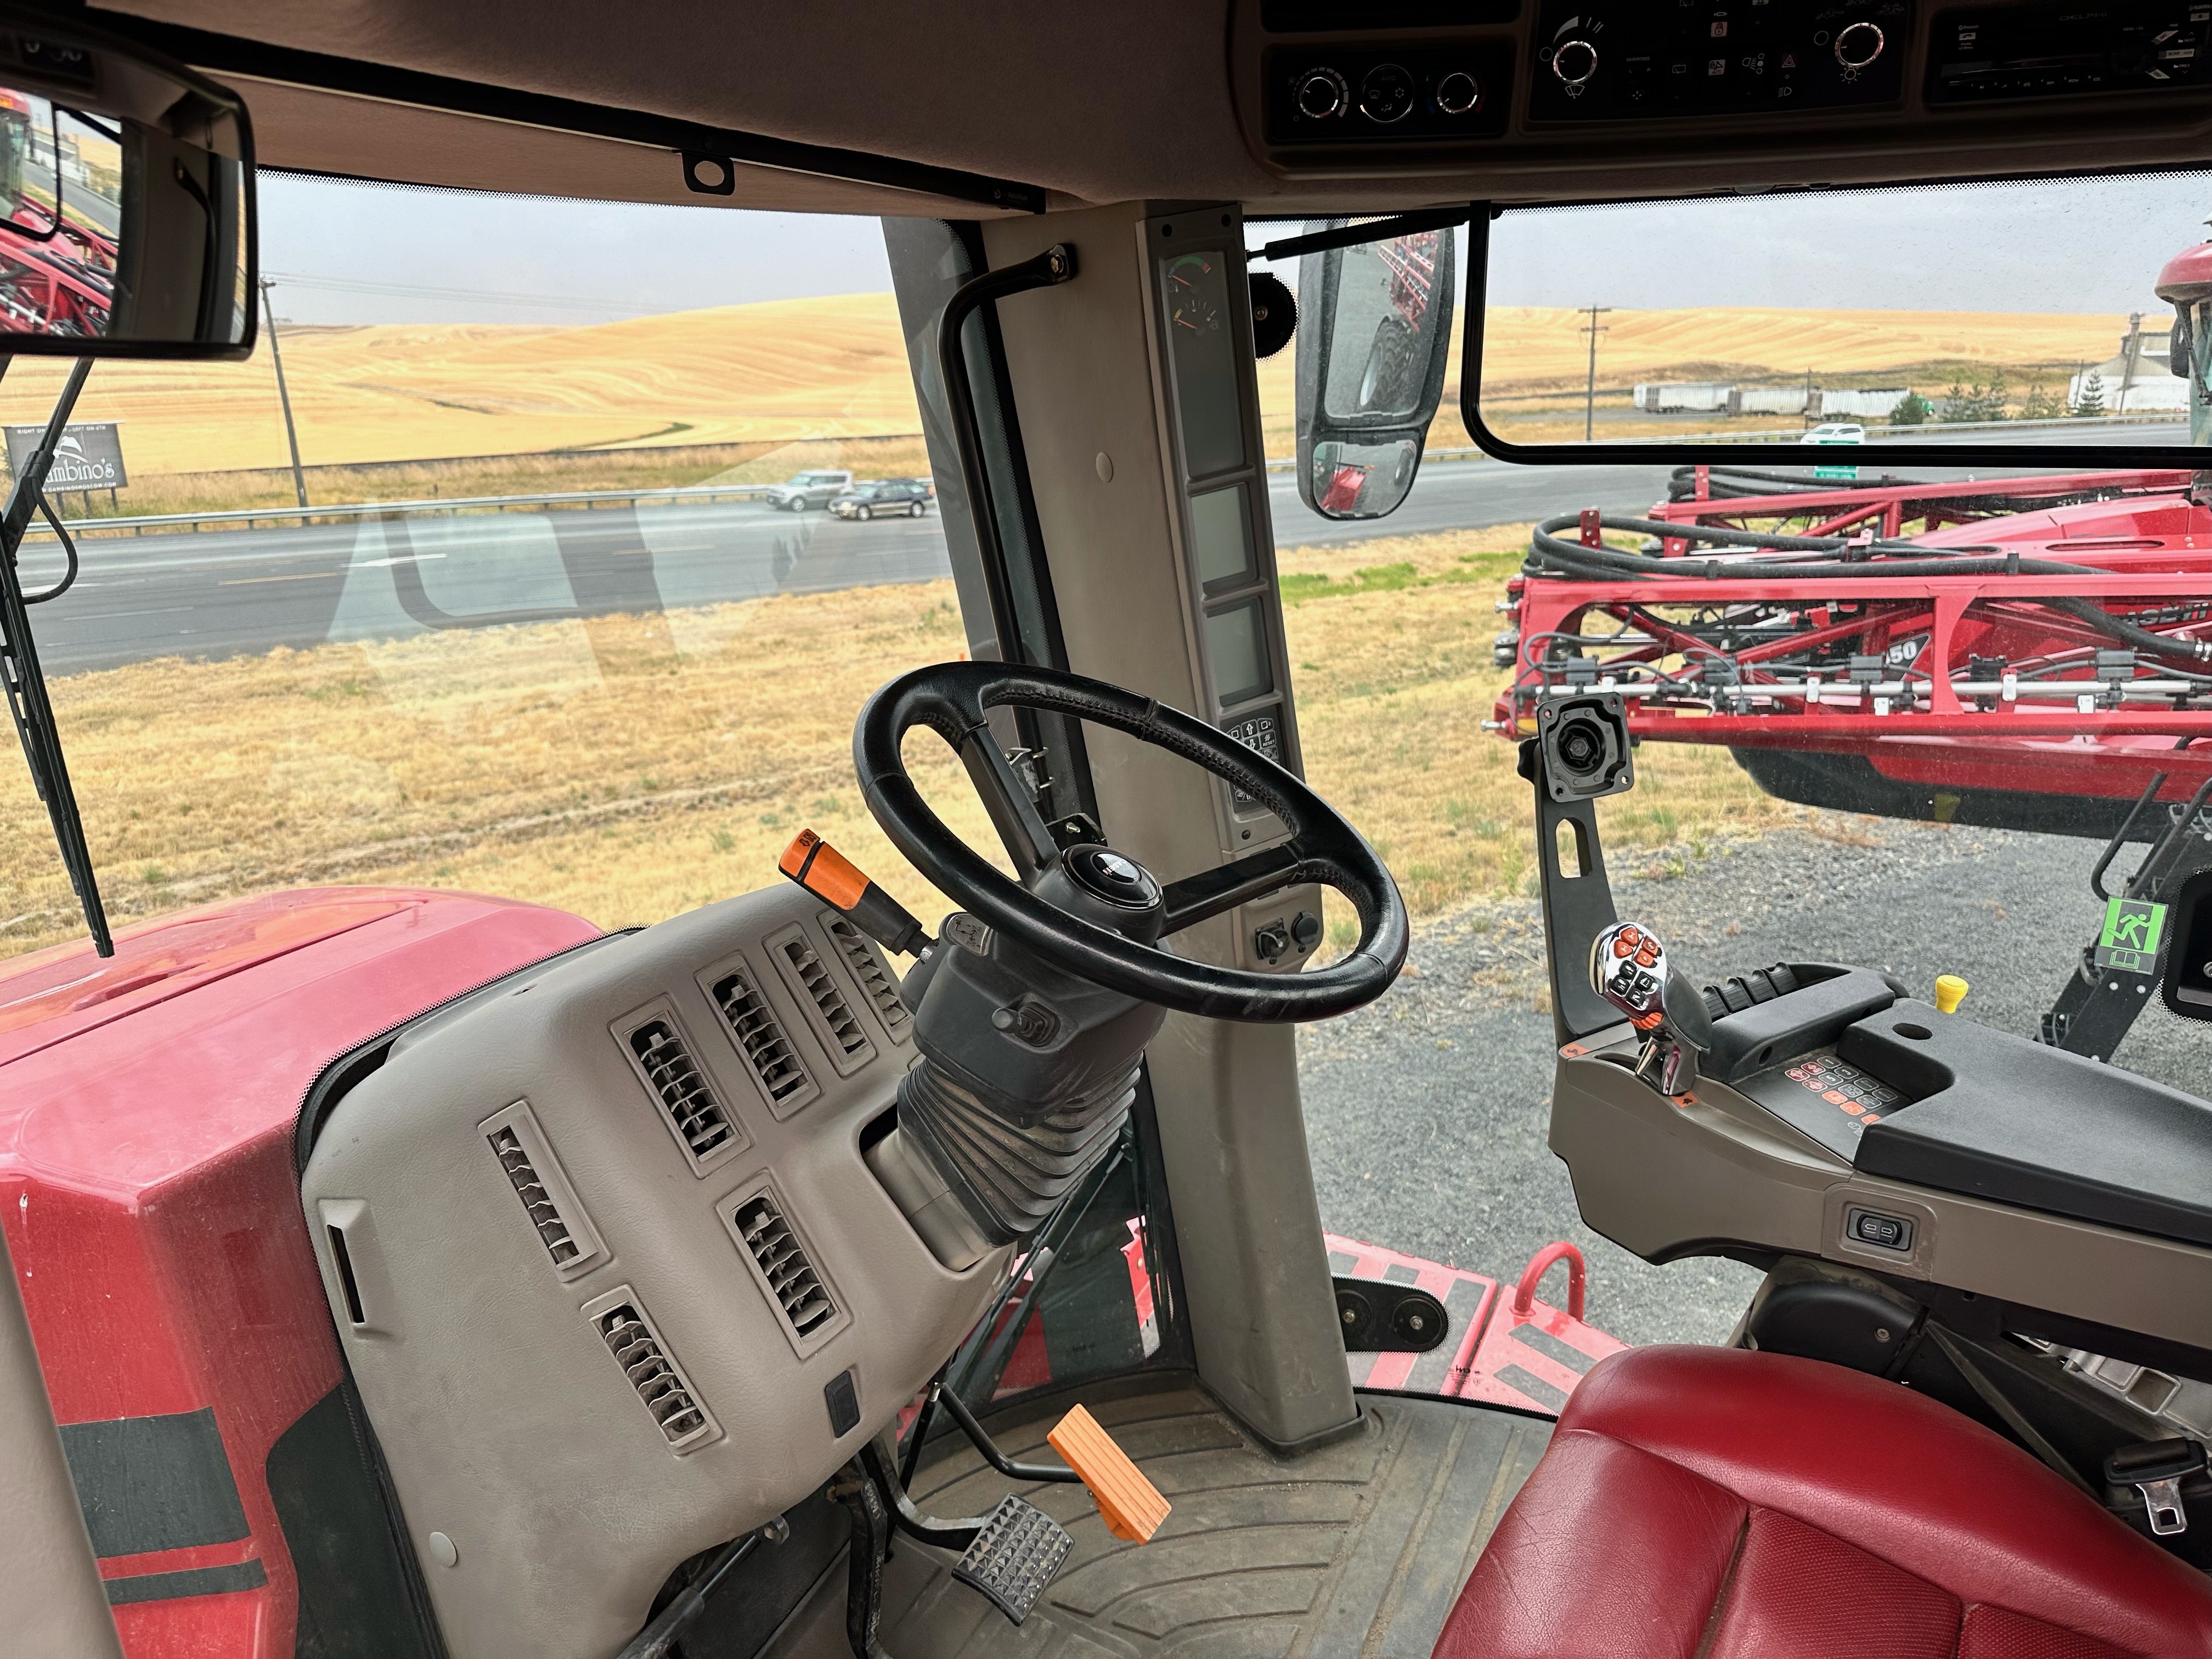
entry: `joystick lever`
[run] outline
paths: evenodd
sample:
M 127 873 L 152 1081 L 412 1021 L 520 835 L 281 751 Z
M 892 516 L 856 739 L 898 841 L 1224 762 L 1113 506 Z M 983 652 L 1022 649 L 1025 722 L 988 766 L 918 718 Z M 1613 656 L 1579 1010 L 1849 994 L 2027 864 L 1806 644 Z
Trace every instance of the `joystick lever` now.
M 1685 1092 L 1697 1079 L 1698 1060 L 1714 1048 L 1714 1034 L 1702 992 L 1669 961 L 1662 943 L 1650 928 L 1636 921 L 1622 921 L 1601 930 L 1592 943 L 1589 977 L 1594 991 L 1628 1018 L 1646 1038 L 1635 1073 L 1672 1096 Z

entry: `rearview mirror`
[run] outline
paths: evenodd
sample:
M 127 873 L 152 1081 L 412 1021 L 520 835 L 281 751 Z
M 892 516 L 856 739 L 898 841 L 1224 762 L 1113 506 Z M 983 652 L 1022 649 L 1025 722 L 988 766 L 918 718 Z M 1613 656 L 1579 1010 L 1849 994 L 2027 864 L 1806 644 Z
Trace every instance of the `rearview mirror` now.
M 0 353 L 92 357 L 240 359 L 251 352 L 254 334 L 251 136 L 244 106 L 225 88 L 128 42 L 43 15 L 0 10 Z
M 1479 210 L 1470 229 L 1471 288 L 1462 407 L 1474 441 L 1502 459 L 1539 464 L 1610 462 L 1813 467 L 1815 477 L 1851 478 L 1858 467 L 2206 467 L 2212 447 L 2212 246 L 2204 238 L 2212 171 L 1951 185 L 1791 191 L 1609 204 Z
M 1418 471 L 1426 434 L 1441 401 L 1450 343 L 1456 284 L 1455 232 L 1444 228 L 1311 253 L 1300 261 L 1299 308 L 1308 325 L 1298 331 L 1296 380 L 1298 479 L 1302 499 L 1316 513 L 1329 519 L 1356 520 L 1383 517 L 1401 504 Z

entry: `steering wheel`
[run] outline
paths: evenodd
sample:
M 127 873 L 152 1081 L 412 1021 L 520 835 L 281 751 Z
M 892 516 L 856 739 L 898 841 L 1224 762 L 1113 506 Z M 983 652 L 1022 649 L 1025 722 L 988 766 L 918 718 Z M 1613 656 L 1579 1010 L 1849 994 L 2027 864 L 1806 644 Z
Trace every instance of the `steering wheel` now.
M 887 683 L 867 701 L 855 726 L 855 768 L 867 807 L 896 849 L 966 910 L 1078 977 L 1164 1007 L 1203 1016 L 1262 1023 L 1316 1020 L 1346 1012 L 1377 998 L 1396 977 L 1408 951 L 1408 919 L 1401 896 L 1382 860 L 1349 823 L 1293 775 L 1203 721 L 1125 689 L 1062 672 L 987 662 L 927 665 Z M 1073 915 L 1036 891 L 1042 878 L 1060 866 L 1064 854 L 988 727 L 989 708 L 1022 706 L 1097 723 L 1184 757 L 1265 804 L 1291 832 L 1291 839 L 1164 887 L 1163 937 L 1292 886 L 1317 882 L 1342 894 L 1354 906 L 1362 930 L 1353 951 L 1316 972 L 1272 974 L 1190 961 Z M 946 827 L 925 803 L 903 768 L 901 740 L 917 724 L 932 727 L 957 751 L 1022 880 L 1011 880 Z

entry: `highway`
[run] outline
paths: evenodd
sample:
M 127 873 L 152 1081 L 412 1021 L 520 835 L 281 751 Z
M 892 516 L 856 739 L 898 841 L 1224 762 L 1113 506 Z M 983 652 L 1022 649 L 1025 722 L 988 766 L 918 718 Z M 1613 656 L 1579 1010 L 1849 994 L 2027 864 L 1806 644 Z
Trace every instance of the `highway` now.
M 400 638 L 447 628 L 694 606 L 769 595 L 933 580 L 950 574 L 938 518 L 852 523 L 819 512 L 788 515 L 755 501 L 410 518 L 81 539 L 84 568 L 70 592 L 32 613 L 41 659 L 51 674 L 79 672 L 172 655 L 211 659 L 348 640 Z M 1428 462 L 1401 508 L 1384 520 L 1324 521 L 1304 507 L 1287 472 L 1271 475 L 1270 496 L 1279 546 L 1336 545 L 1385 536 L 1517 523 L 1588 506 L 1638 511 L 1663 495 L 1669 469 L 1663 465 L 1529 467 L 1477 459 Z M 61 574 L 60 551 L 50 538 L 26 544 L 25 585 L 36 593 Z M 1990 441 L 2053 442 L 2047 430 L 1977 435 Z M 2179 428 L 2138 428 L 2133 434 L 2150 442 L 2186 441 Z M 1807 452 L 1777 450 L 1775 465 L 1808 464 Z

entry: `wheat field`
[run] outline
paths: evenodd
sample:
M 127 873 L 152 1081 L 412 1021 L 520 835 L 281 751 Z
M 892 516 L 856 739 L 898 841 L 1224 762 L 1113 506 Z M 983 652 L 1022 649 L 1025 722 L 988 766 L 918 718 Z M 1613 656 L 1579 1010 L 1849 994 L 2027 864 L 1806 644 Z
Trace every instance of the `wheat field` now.
M 380 325 L 283 329 L 282 347 L 305 463 L 316 465 L 592 447 L 629 448 L 919 433 L 921 426 L 894 296 L 876 293 L 712 308 L 585 326 Z M 1640 379 L 1859 373 L 1930 362 L 2001 364 L 2017 370 L 2105 359 L 2125 325 L 2122 317 L 1953 313 L 1706 310 L 1613 313 L 1601 346 L 1600 382 L 1618 386 Z M 105 363 L 95 368 L 79 407 L 80 419 L 120 422 L 133 475 L 284 466 L 289 457 L 266 340 L 248 362 L 232 364 Z M 1488 386 L 1492 392 L 1580 390 L 1588 362 L 1577 312 L 1522 307 L 1488 313 Z M 1294 438 L 1294 346 L 1258 366 L 1268 453 L 1289 454 Z M 0 398 L 10 421 L 40 419 L 67 368 L 61 360 L 21 359 L 9 368 Z M 1457 414 L 1462 342 L 1455 333 L 1433 447 L 1468 443 Z

